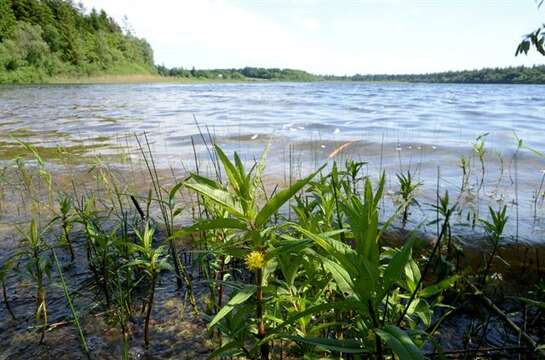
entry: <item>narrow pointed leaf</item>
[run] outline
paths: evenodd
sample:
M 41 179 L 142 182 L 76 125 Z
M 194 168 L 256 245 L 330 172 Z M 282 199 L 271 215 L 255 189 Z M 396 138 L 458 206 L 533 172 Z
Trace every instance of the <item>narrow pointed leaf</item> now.
M 313 173 L 305 178 L 298 181 L 290 187 L 281 191 L 274 195 L 258 213 L 255 220 L 256 226 L 260 227 L 266 223 L 272 215 L 278 211 L 282 205 L 295 195 L 299 191 L 318 173 L 326 166 L 324 165 L 317 171 Z
M 297 336 L 287 335 L 288 334 L 281 336 L 283 337 L 297 342 L 315 346 L 331 351 L 337 352 L 348 353 L 364 353 L 368 352 L 362 342 L 352 339 L 339 340 L 335 339 L 325 338 L 306 338 Z
M 208 325 L 209 328 L 211 328 L 233 310 L 235 306 L 243 303 L 247 300 L 256 292 L 257 288 L 253 285 L 246 286 L 235 295 L 230 300 L 213 318 Z
M 386 342 L 388 346 L 400 359 L 409 360 L 424 360 L 424 357 L 421 351 L 414 343 L 407 333 L 394 325 L 387 325 L 382 329 L 376 330 L 376 333 Z

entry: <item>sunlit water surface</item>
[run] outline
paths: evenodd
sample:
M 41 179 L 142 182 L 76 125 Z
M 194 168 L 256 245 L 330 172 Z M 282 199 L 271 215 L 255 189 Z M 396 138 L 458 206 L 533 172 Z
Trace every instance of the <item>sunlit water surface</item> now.
M 524 147 L 518 153 L 515 135 L 524 140 L 524 145 L 542 151 L 545 127 L 545 86 L 505 85 L 382 84 L 377 83 L 323 83 L 172 84 L 45 86 L 0 86 L 0 156 L 8 157 L 16 137 L 42 147 L 63 146 L 87 155 L 127 152 L 134 158 L 138 157 L 134 135 L 147 133 L 159 167 L 194 167 L 193 145 L 203 163 L 209 155 L 202 141 L 212 137 L 229 151 L 239 151 L 245 160 L 252 161 L 270 143 L 268 175 L 283 180 L 299 176 L 320 165 L 344 143 L 343 150 L 333 157 L 342 161 L 348 157 L 367 162 L 365 173 L 376 177 L 384 168 L 389 175 L 388 186 L 393 199 L 397 186 L 394 173 L 411 170 L 424 185 L 419 195 L 420 207 L 413 211 L 415 219 L 429 217 L 429 203 L 435 202 L 436 187 L 451 191 L 451 198 L 477 203 L 474 207 L 486 209 L 485 205 L 507 204 L 510 209 L 509 235 L 515 240 L 543 242 L 543 195 L 542 180 L 545 160 Z M 475 194 L 481 173 L 479 161 L 472 148 L 476 137 L 486 132 L 486 170 L 484 186 Z M 458 160 L 463 155 L 471 159 L 471 194 L 459 195 L 462 173 Z

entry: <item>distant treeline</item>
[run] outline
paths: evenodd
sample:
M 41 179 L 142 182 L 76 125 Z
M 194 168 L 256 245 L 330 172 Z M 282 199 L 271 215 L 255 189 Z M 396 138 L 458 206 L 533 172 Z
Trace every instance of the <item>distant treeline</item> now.
M 510 84 L 514 83 L 521 84 L 545 84 L 545 64 L 540 66 L 526 67 L 488 68 L 477 70 L 451 71 L 435 73 L 419 74 L 387 75 L 389 74 L 367 75 L 362 75 L 358 74 L 351 76 L 325 76 L 322 78 L 326 80 L 357 81 L 388 81 L 411 82 L 438 83 L 501 83 Z
M 390 75 L 386 74 L 366 75 L 357 74 L 350 76 L 320 75 L 312 74 L 302 70 L 247 67 L 240 69 L 211 69 L 207 70 L 185 69 L 180 67 L 170 68 L 161 65 L 156 67 L 160 75 L 170 77 L 204 79 L 251 80 L 304 81 L 362 81 L 385 82 L 413 82 L 436 83 L 496 83 L 545 84 L 545 65 L 528 67 L 489 68 L 478 70 L 456 71 L 441 72 L 437 73 Z
M 302 70 L 271 68 L 246 67 L 241 69 L 219 69 L 197 70 L 193 68 L 190 70 L 180 67 L 168 68 L 160 64 L 157 68 L 159 74 L 163 76 L 167 76 L 183 78 L 221 79 L 234 80 L 249 80 L 253 79 L 266 80 L 289 81 L 317 81 L 322 79 L 322 77 L 307 72 Z
M 119 25 L 103 11 L 98 12 L 94 9 L 89 12 L 85 11 L 81 5 L 75 5 L 71 0 L 0 0 L 0 83 L 12 82 L 40 82 L 49 77 L 60 76 L 75 77 L 102 74 L 138 74 L 155 72 L 153 52 L 149 44 L 144 40 L 131 35 L 129 31 L 123 31 Z

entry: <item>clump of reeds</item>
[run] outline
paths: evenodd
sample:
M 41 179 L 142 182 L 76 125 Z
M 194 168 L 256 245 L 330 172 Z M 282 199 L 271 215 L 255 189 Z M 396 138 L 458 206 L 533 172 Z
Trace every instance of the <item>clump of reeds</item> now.
M 419 248 L 416 232 L 399 243 L 387 242 L 386 233 L 399 219 L 406 227 L 410 206 L 416 205 L 416 192 L 422 185 L 410 171 L 398 174 L 400 202 L 391 217 L 381 218 L 386 182 L 385 172 L 375 180 L 361 174 L 365 163 L 348 160 L 341 165 L 334 161 L 328 169 L 324 166 L 295 182 L 291 169 L 287 188 L 269 191 L 263 181 L 267 151 L 256 161 L 246 164 L 236 152 L 231 158 L 219 146 L 207 147 L 215 176 L 211 179 L 202 175 L 196 158 L 194 174 L 169 186 L 161 182 L 146 135 L 139 146 L 152 187 L 132 193 L 112 172 L 98 164 L 95 168 L 97 189 L 88 191 L 74 187 L 74 193 L 55 192 L 53 179 L 42 162 L 38 161 L 38 177 L 21 161 L 17 166 L 33 210 L 46 217 L 37 200 L 40 186 L 48 193 L 48 199 L 59 198 L 58 205 L 48 204 L 52 212 L 48 226 L 42 226 L 37 217 L 31 219 L 28 231 L 22 230 L 23 238 L 17 259 L 35 286 L 35 315 L 41 343 L 48 327 L 47 286 L 53 276 L 59 277 L 85 354 L 89 351 L 80 318 L 56 251 L 61 246 L 69 250 L 71 264 L 77 256 L 84 264 L 96 289 L 96 306 L 113 326 L 120 327 L 123 344 L 122 357 L 127 360 L 135 317 L 142 317 L 145 349 L 151 351 L 152 318 L 158 283 L 166 273 L 173 273 L 188 298 L 196 314 L 202 314 L 218 345 L 210 357 L 241 357 L 266 359 L 274 357 L 338 357 L 359 356 L 379 359 L 396 358 L 424 359 L 429 349 L 442 350 L 436 339 L 443 322 L 455 309 L 446 296 L 462 276 L 469 285 L 477 276 L 485 286 L 508 218 L 506 207 L 490 211 L 490 220 L 481 221 L 493 246 L 480 276 L 467 275 L 458 266 L 449 266 L 459 253 L 452 234 L 451 216 L 460 209 L 458 202 L 452 203 L 448 191 L 440 196 L 438 175 L 436 211 L 437 236 L 429 247 Z M 197 302 L 193 292 L 193 264 L 186 265 L 175 242 L 182 237 L 192 237 L 198 268 L 208 286 L 207 306 Z M 15 261 L 11 258 L 0 267 L 0 281 L 3 285 L 4 305 L 15 321 L 15 313 L 10 305 L 5 283 Z M 462 160 L 463 177 L 460 192 L 470 191 L 470 163 Z M 46 242 L 46 232 L 55 221 L 60 227 L 59 242 Z M 196 195 L 197 207 L 177 202 L 182 191 Z M 184 227 L 175 222 L 191 209 L 194 224 Z M 475 150 L 484 168 L 484 141 L 479 137 Z M 83 246 L 75 247 L 74 229 L 81 229 Z M 483 168 L 478 188 L 483 187 L 485 172 Z M 78 256 L 77 250 L 84 247 L 86 256 Z M 158 219 L 153 218 L 153 206 L 159 212 Z

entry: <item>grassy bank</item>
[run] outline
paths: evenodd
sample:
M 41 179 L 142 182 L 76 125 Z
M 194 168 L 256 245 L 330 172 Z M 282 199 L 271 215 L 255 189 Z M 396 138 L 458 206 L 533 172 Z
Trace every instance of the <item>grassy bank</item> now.
M 92 358 L 139 356 L 144 353 L 156 357 L 219 357 L 266 358 L 337 357 L 421 359 L 438 357 L 517 356 L 532 358 L 542 352 L 539 342 L 545 332 L 542 252 L 529 248 L 522 257 L 497 257 L 510 252 L 503 244 L 506 220 L 513 215 L 500 205 L 474 218 L 458 198 L 437 192 L 432 223 L 438 229 L 428 240 L 410 223 L 422 184 L 408 172 L 397 175 L 396 209 L 391 216 L 384 213 L 386 175 L 370 176 L 363 171 L 364 164 L 356 161 L 333 162 L 299 180 L 289 177 L 286 184 L 270 185 L 263 177 L 267 156 L 245 165 L 237 154 L 229 155 L 207 142 L 211 172 L 203 173 L 204 164 L 196 157 L 193 170 L 158 170 L 146 137 L 137 138 L 143 167 L 142 171 L 120 172 L 103 162 L 75 171 L 70 180 L 57 178 L 32 145 L 24 144 L 33 161 L 15 160 L 1 172 L 0 212 L 5 219 L 19 219 L 14 246 L 5 246 L 0 257 L 4 305 L 0 313 L 0 328 L 11 329 L 25 346 L 22 351 L 5 336 L 0 337 L 6 356 L 54 357 L 68 350 L 61 340 L 72 345 L 70 352 L 85 354 Z M 468 219 L 468 225 L 477 234 L 483 230 L 488 244 L 470 261 L 452 228 L 454 217 Z M 394 229 L 403 236 L 391 238 Z

